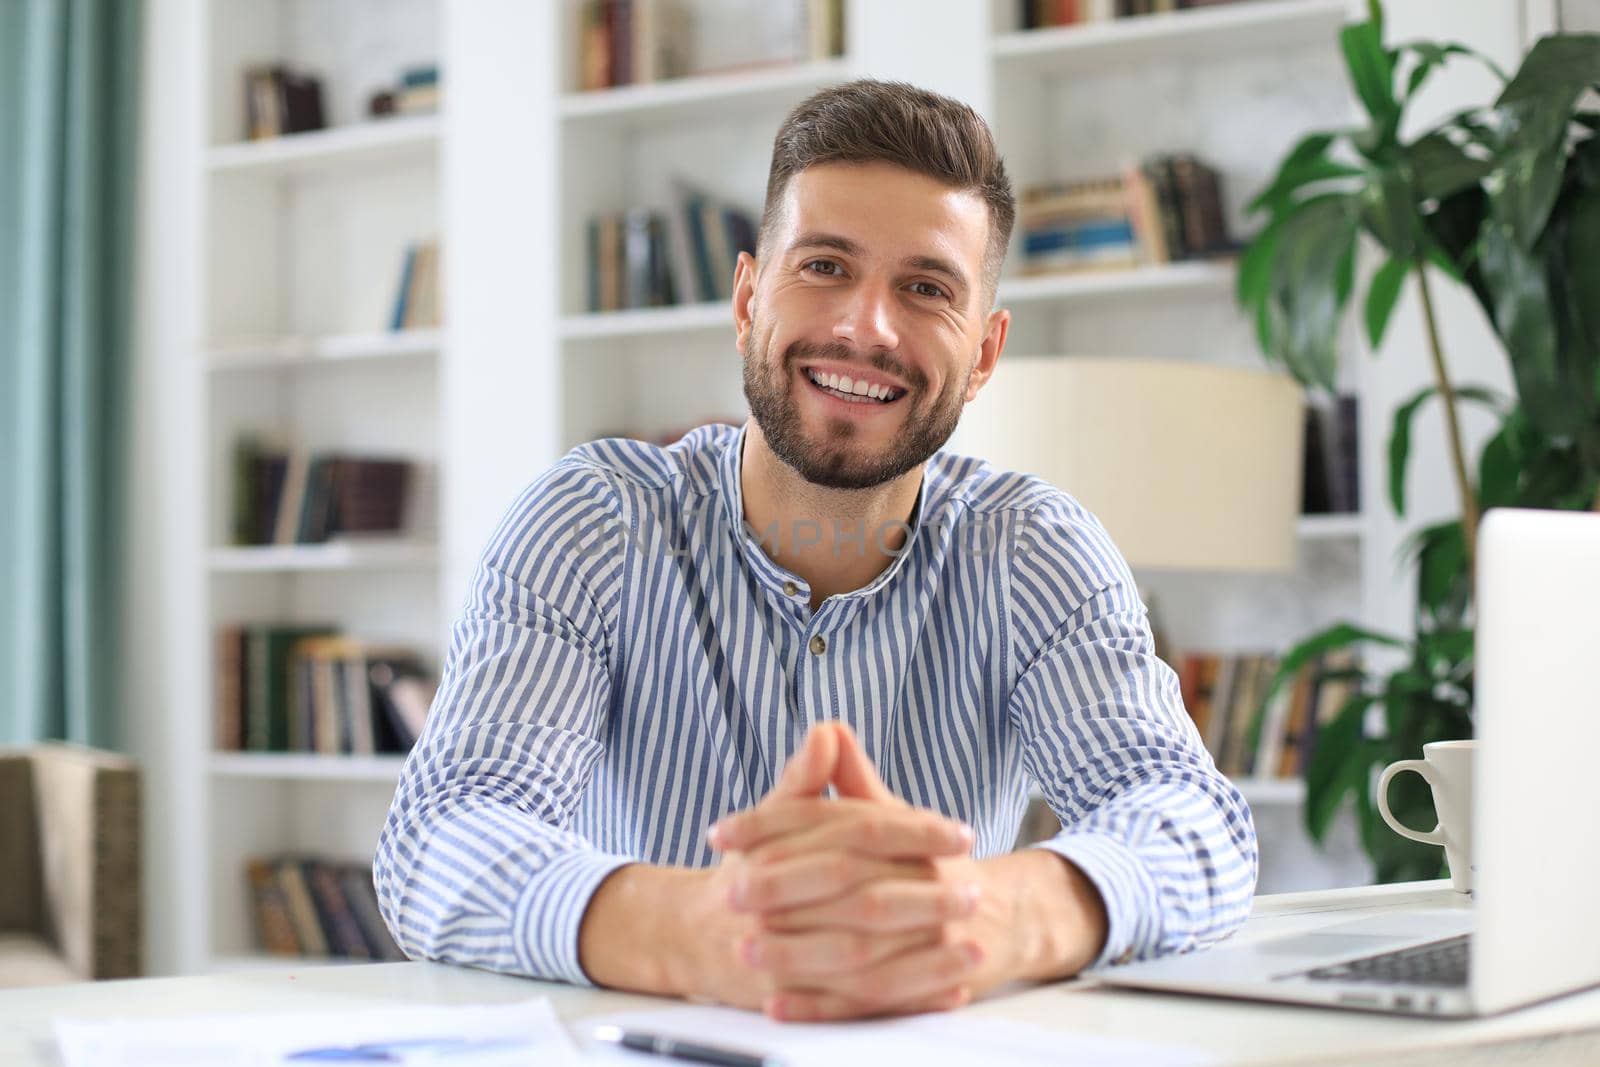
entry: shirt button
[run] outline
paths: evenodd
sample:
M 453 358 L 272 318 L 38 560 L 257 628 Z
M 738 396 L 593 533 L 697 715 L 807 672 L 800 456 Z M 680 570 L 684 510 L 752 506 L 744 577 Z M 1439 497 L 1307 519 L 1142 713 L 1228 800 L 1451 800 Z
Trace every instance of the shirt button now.
M 782 588 L 785 596 L 795 596 L 798 592 L 798 586 L 792 581 L 785 581 Z
M 825 639 L 822 635 L 817 635 L 812 637 L 809 644 L 810 651 L 815 654 L 820 655 L 826 650 L 827 644 Z

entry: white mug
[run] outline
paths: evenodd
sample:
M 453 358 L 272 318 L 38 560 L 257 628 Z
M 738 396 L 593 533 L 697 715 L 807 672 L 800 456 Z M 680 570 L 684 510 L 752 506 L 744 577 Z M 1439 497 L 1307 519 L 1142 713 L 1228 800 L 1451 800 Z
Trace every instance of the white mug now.
M 1378 809 L 1385 822 L 1397 833 L 1412 840 L 1444 846 L 1451 874 L 1452 888 L 1458 892 L 1471 893 L 1473 872 L 1471 816 L 1476 740 L 1457 740 L 1424 744 L 1424 759 L 1398 761 L 1383 770 L 1377 788 Z M 1421 832 L 1402 825 L 1391 811 L 1388 800 L 1389 784 L 1398 773 L 1409 770 L 1420 774 L 1430 785 L 1439 823 L 1431 832 Z

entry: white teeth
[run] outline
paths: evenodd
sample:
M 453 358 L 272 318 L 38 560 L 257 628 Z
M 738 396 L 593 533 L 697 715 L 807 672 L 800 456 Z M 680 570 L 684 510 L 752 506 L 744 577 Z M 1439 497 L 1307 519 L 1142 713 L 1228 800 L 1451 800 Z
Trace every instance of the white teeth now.
M 848 377 L 809 369 L 806 374 L 814 383 L 822 387 L 855 397 L 886 402 L 898 398 L 898 392 L 889 387 L 869 384 L 863 380 L 855 381 Z

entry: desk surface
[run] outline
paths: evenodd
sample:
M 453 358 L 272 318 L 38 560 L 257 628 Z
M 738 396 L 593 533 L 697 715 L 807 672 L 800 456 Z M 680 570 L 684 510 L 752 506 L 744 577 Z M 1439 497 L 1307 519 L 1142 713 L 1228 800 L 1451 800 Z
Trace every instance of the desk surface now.
M 1600 989 L 1484 1020 L 1443 1021 L 1114 990 L 1090 978 L 1021 990 L 990 998 L 964 1010 L 1081 1034 L 1159 1042 L 1211 1053 L 1223 1063 L 1370 1063 L 1374 1053 L 1384 1053 L 1384 1062 L 1415 1064 L 1525 1061 L 1600 1063 Z M 622 1010 L 657 1008 L 667 1003 L 658 999 L 538 982 L 429 962 L 308 967 L 303 969 L 41 987 L 0 992 L 0 1065 L 58 1064 L 51 1024 L 56 1014 L 87 1018 L 285 1010 L 334 1012 L 351 1008 L 421 1003 L 446 1004 L 506 1002 L 544 994 L 566 1021 Z M 1329 911 L 1349 915 L 1377 907 L 1423 908 L 1459 900 L 1442 881 L 1404 885 L 1258 897 L 1250 919 L 1234 938 L 1254 940 L 1327 922 Z

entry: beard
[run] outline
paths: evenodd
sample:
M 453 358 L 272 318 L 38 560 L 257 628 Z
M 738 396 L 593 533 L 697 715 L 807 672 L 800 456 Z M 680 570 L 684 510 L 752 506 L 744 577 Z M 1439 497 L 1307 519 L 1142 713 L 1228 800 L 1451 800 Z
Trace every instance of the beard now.
M 826 488 L 854 490 L 874 488 L 901 476 L 921 465 L 946 443 L 958 424 L 971 368 L 958 381 L 951 379 L 937 396 L 928 397 L 926 376 L 880 352 L 869 360 L 870 365 L 907 383 L 907 392 L 893 403 L 906 406 L 902 427 L 886 450 L 863 455 L 858 422 L 848 417 L 828 418 L 819 432 L 808 434 L 795 390 L 809 388 L 794 371 L 798 362 L 821 357 L 849 361 L 853 352 L 840 343 L 813 344 L 796 340 L 774 360 L 770 334 L 762 329 L 759 319 L 752 319 L 749 346 L 743 362 L 745 394 L 752 414 L 773 453 L 810 483 Z

